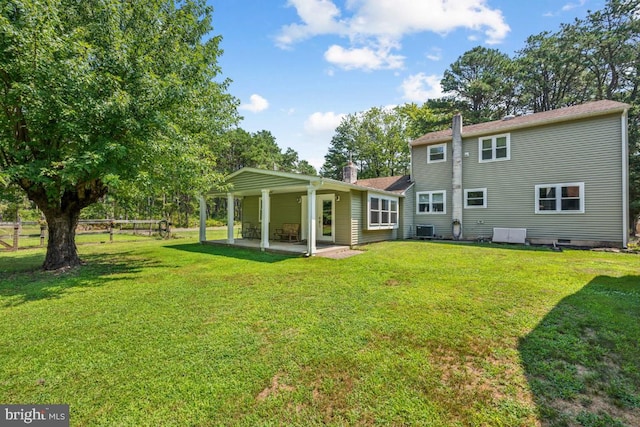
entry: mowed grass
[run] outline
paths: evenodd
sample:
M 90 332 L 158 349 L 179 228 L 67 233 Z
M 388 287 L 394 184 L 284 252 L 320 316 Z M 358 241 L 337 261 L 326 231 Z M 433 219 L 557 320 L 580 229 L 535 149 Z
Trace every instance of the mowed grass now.
M 87 266 L 67 272 L 48 273 L 36 270 L 44 256 L 42 249 L 0 254 L 0 403 L 69 403 L 72 424 L 113 426 L 314 425 L 526 426 L 539 425 L 640 426 L 640 260 L 638 255 L 516 247 L 420 242 L 388 242 L 366 246 L 363 254 L 346 259 L 296 258 L 237 249 L 201 246 L 193 238 L 83 246 L 79 248 Z

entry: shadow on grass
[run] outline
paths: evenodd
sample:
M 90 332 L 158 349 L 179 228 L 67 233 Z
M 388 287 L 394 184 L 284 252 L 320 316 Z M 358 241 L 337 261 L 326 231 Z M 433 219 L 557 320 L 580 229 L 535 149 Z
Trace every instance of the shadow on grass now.
M 276 253 L 249 249 L 224 246 L 205 245 L 205 244 L 196 243 L 194 244 L 188 244 L 166 245 L 165 247 L 169 249 L 174 249 L 194 253 L 199 253 L 233 258 L 250 261 L 266 263 L 273 263 L 286 260 L 298 256 L 292 255 L 276 254 Z
M 640 352 L 638 348 L 640 341 L 640 276 L 611 277 L 599 275 L 578 292 L 563 299 L 537 326 L 533 331 L 520 341 L 519 348 L 525 371 L 543 425 L 556 426 L 640 426 Z
M 113 281 L 134 280 L 138 272 L 159 265 L 156 261 L 141 259 L 130 256 L 131 252 L 121 252 L 113 256 L 101 254 L 82 256 L 85 265 L 70 270 L 54 271 L 44 271 L 39 268 L 44 255 L 32 255 L 14 260 L 32 268 L 17 270 L 3 274 L 3 279 L 0 283 L 0 305 L 5 307 L 18 305 L 32 301 L 60 298 L 71 288 L 103 286 Z

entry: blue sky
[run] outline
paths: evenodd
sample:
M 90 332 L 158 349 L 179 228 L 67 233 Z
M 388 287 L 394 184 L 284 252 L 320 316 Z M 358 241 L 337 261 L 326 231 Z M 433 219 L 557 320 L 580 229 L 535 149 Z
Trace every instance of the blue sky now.
M 605 6 L 603 0 L 208 0 L 214 8 L 213 18 L 214 34 L 223 36 L 221 46 L 224 52 L 219 61 L 224 75 L 233 81 L 228 91 L 241 101 L 240 113 L 244 118 L 239 126 L 250 132 L 269 129 L 282 149 L 291 147 L 318 169 L 322 165 L 335 129 L 343 115 L 363 111 L 369 108 L 422 102 L 442 95 L 439 83 L 444 71 L 465 52 L 479 45 L 500 50 L 510 56 L 523 47 L 527 37 L 545 31 L 557 31 L 562 23 L 569 23 Z

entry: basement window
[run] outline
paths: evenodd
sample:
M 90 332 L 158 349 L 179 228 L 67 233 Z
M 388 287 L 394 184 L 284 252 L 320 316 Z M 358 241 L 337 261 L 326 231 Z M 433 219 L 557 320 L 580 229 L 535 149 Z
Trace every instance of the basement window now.
M 479 189 L 468 189 L 464 190 L 464 207 L 468 209 L 479 208 L 487 208 L 487 188 L 481 188 Z
M 535 213 L 547 214 L 560 213 L 584 213 L 585 209 L 584 204 L 584 182 L 576 183 L 550 184 L 535 185 Z

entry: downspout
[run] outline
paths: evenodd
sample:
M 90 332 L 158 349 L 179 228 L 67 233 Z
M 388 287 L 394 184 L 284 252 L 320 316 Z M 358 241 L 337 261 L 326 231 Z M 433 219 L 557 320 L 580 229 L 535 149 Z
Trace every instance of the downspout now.
M 625 108 L 621 117 L 622 147 L 622 214 L 623 236 L 622 244 L 623 248 L 627 248 L 629 231 L 629 193 L 628 191 L 629 181 L 628 160 L 629 162 L 628 147 L 628 120 L 627 116 L 628 112 Z
M 462 223 L 463 217 L 463 200 L 462 177 L 462 115 L 459 113 L 453 116 L 452 127 L 452 159 L 453 163 L 452 172 L 452 235 L 455 241 L 463 239 L 463 227 Z
M 411 140 L 408 144 L 410 153 L 410 157 L 409 172 L 410 182 L 413 182 L 413 150 L 411 142 Z

